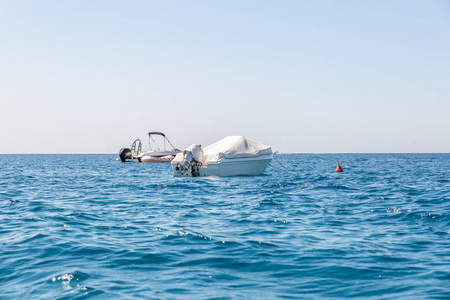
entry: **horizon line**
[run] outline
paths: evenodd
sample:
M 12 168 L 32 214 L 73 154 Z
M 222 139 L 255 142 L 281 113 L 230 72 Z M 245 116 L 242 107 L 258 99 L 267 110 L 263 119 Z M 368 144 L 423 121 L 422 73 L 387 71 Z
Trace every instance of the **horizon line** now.
M 290 154 L 314 154 L 318 155 L 323 154 L 450 154 L 450 152 L 280 152 L 278 153 L 272 153 L 277 155 Z M 0 155 L 120 155 L 117 153 L 0 153 Z

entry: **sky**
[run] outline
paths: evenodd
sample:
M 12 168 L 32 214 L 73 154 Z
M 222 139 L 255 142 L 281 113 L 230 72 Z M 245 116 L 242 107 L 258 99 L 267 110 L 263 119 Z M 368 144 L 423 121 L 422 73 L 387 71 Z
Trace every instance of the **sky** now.
M 230 135 L 239 135 L 271 145 L 274 151 L 285 153 L 382 153 L 450 152 L 450 1 L 424 0 L 308 1 L 22 1 L 0 1 L 0 153 L 116 153 L 139 137 L 147 145 L 147 131 L 163 131 L 177 148 L 183 149 L 194 143 L 206 146 Z

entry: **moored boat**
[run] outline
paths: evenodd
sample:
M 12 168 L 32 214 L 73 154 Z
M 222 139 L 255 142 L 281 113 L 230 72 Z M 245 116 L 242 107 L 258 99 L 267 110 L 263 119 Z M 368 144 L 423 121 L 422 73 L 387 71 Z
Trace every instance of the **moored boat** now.
M 229 136 L 211 145 L 204 148 L 197 144 L 192 145 L 184 151 L 177 154 L 171 163 L 173 171 L 175 176 L 193 177 L 216 176 L 259 175 L 264 172 L 273 157 L 272 150 L 270 146 L 246 138 L 242 136 Z
M 122 148 L 119 152 L 119 156 L 122 162 L 134 161 L 137 162 L 148 163 L 171 162 L 174 158 L 176 154 L 180 152 L 180 150 L 175 148 L 165 134 L 161 132 L 149 132 L 149 149 L 146 151 L 142 151 L 142 143 L 139 138 L 135 140 L 130 148 Z M 158 136 L 162 137 L 163 145 L 161 149 L 155 140 L 153 136 Z M 166 142 L 171 146 L 170 150 L 166 150 Z M 152 143 L 154 144 L 152 147 Z

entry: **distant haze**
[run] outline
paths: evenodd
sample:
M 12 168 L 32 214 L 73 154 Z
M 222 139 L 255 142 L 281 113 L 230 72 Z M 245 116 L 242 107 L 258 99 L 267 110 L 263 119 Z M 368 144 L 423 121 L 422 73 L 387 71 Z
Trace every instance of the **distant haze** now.
M 139 137 L 147 145 L 147 131 L 163 131 L 177 148 L 183 149 L 194 143 L 208 145 L 228 135 L 241 135 L 270 145 L 279 152 L 317 153 L 362 152 L 450 152 L 450 1 L 325 1 L 1 1 L 0 6 L 0 153 L 116 153 Z

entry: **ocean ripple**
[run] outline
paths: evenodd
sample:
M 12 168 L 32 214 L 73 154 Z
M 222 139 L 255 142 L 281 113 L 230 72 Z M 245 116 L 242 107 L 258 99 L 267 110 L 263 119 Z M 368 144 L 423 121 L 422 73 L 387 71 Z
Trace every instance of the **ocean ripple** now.
M 193 298 L 197 299 L 348 298 L 353 297 L 379 299 L 405 298 L 410 299 L 450 299 L 450 179 L 450 154 L 283 154 L 276 157 L 292 171 L 286 172 L 270 167 L 262 176 L 221 178 L 173 178 L 169 164 L 120 163 L 114 155 L 0 155 L 0 186 L 0 299 L 83 299 L 87 298 L 164 299 Z M 334 172 L 338 160 L 344 169 L 343 173 Z

